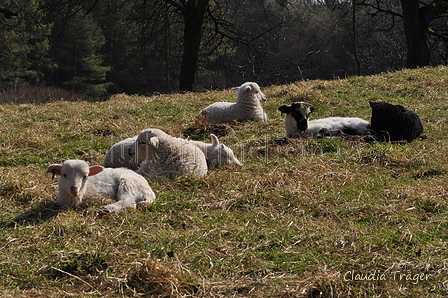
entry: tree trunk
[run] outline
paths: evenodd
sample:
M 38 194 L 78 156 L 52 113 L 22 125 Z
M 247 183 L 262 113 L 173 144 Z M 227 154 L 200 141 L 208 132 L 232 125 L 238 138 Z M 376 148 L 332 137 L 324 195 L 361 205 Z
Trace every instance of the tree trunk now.
M 356 0 L 352 0 L 353 11 L 352 12 L 352 21 L 353 41 L 353 52 L 356 64 L 357 75 L 360 76 L 361 74 L 361 61 L 360 61 L 357 49 L 356 34 Z
M 426 66 L 429 64 L 429 48 L 426 33 L 429 23 L 424 12 L 419 10 L 419 0 L 401 0 L 401 4 L 403 12 L 404 25 L 404 29 L 407 42 L 407 56 L 406 67 L 411 68 Z
M 196 82 L 196 78 L 202 33 L 202 28 L 204 16 L 206 10 L 209 2 L 209 0 L 188 0 L 183 8 L 184 26 L 184 35 L 183 54 L 182 58 L 179 82 L 179 89 L 182 91 L 194 91 Z

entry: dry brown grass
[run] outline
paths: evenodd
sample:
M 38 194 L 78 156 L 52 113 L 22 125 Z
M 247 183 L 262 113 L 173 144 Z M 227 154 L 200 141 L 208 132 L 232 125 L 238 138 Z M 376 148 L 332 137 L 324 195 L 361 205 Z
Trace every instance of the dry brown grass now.
M 298 82 L 287 86 L 273 86 L 262 89 L 268 98 L 265 108 L 270 118 L 267 122 L 248 122 L 209 126 L 195 119 L 198 111 L 212 102 L 234 100 L 234 91 L 175 94 L 144 97 L 119 94 L 104 102 L 60 101 L 43 104 L 0 105 L 0 194 L 1 218 L 0 249 L 1 296 L 9 297 L 349 297 L 446 297 L 448 293 L 448 240 L 446 233 L 448 226 L 447 140 L 448 108 L 447 68 L 439 67 L 343 80 Z M 56 184 L 45 171 L 47 165 L 69 158 L 82 158 L 94 163 L 101 163 L 107 149 L 117 141 L 132 136 L 147 127 L 157 127 L 177 136 L 205 139 L 208 133 L 222 133 L 221 141 L 230 146 L 244 164 L 244 168 L 220 167 L 201 179 L 185 177 L 169 182 L 149 181 L 157 196 L 157 201 L 153 206 L 107 215 L 98 212 L 100 203 L 78 210 L 60 210 L 55 206 Z M 274 140 L 284 135 L 283 120 L 277 107 L 292 100 L 310 101 L 317 109 L 314 118 L 350 114 L 369 119 L 368 99 L 389 101 L 417 111 L 422 118 L 426 138 L 407 144 L 370 144 L 348 140 L 326 140 L 294 139 L 281 147 Z M 348 272 L 355 274 L 382 273 L 387 280 L 355 281 Z M 394 273 L 429 276 L 428 280 L 394 280 Z
M 36 86 L 26 86 L 26 85 L 0 91 L 0 104 L 22 104 L 26 103 L 41 104 L 63 100 L 72 101 L 76 101 L 89 100 L 86 96 L 81 95 L 74 92 L 54 87 Z

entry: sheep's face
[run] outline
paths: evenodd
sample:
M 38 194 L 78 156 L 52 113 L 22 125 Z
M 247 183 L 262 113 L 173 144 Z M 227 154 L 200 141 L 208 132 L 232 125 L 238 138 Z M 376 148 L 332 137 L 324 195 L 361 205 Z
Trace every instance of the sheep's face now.
M 228 147 L 224 145 L 221 145 L 221 156 L 222 162 L 220 163 L 227 165 L 238 166 L 242 167 L 243 165 L 235 156 L 232 150 Z
M 251 91 L 259 101 L 261 103 L 263 103 L 267 101 L 267 99 L 265 95 L 261 90 L 258 84 L 254 83 L 252 83 L 251 86 Z
M 220 143 L 218 138 L 213 134 L 210 135 L 211 138 L 213 149 L 208 152 L 207 151 L 208 157 L 208 159 L 212 161 L 210 163 L 214 166 L 218 164 L 221 164 L 233 166 L 234 165 L 239 166 L 243 166 L 243 165 L 235 156 L 232 150 L 228 147 L 223 144 Z
M 59 179 L 59 191 L 62 191 L 76 197 L 82 193 L 87 181 L 88 177 L 99 173 L 105 169 L 101 166 L 94 166 L 90 167 L 85 161 L 79 160 L 68 160 L 63 162 L 59 165 L 52 165 L 47 168 L 47 172 L 52 172 L 53 174 L 57 174 L 61 176 Z
M 149 159 L 153 154 L 154 150 L 157 151 L 159 146 L 159 141 L 156 135 L 166 134 L 161 131 L 156 129 L 148 129 L 141 132 L 137 137 L 135 145 L 130 147 L 128 152 L 130 156 L 137 155 L 137 158 L 142 159 Z
M 78 196 L 81 191 L 85 187 L 89 173 L 89 167 L 87 163 L 71 163 L 67 161 L 62 163 L 61 170 L 61 175 L 60 180 L 66 189 L 65 190 L 74 196 Z
M 235 87 L 231 89 L 234 90 L 238 92 L 238 98 L 244 97 L 248 95 L 248 94 L 252 94 L 260 103 L 263 103 L 267 101 L 267 99 L 265 95 L 261 90 L 258 84 L 253 82 L 246 82 L 239 87 Z
M 213 146 L 213 150 L 210 150 L 206 153 L 208 154 L 207 159 L 208 159 L 208 163 L 212 164 L 213 167 L 220 164 L 221 165 L 235 166 L 239 166 L 242 167 L 243 165 L 235 156 L 232 150 L 228 147 L 223 144 L 219 144 L 221 145 Z
M 302 102 L 293 102 L 290 106 L 284 105 L 280 106 L 279 109 L 281 112 L 286 114 L 285 119 L 285 121 L 287 117 L 291 117 L 295 120 L 296 124 L 296 126 L 299 130 L 304 131 L 308 128 L 308 121 L 310 114 L 314 111 L 314 107 L 306 103 Z

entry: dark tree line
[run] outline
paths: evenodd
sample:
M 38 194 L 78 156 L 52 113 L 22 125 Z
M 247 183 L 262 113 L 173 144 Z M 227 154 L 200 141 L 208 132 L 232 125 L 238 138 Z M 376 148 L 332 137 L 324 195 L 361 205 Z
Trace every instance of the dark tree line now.
M 359 74 L 364 75 L 410 67 L 447 64 L 448 1 L 436 0 L 249 0 L 122 0 L 110 1 L 88 0 L 5 0 L 0 5 L 0 88 L 4 90 L 24 84 L 54 86 L 83 93 L 96 98 L 112 93 L 122 92 L 133 93 L 170 92 L 179 90 L 190 91 L 231 87 L 248 80 L 257 81 L 262 85 L 287 83 L 303 79 L 329 79 Z

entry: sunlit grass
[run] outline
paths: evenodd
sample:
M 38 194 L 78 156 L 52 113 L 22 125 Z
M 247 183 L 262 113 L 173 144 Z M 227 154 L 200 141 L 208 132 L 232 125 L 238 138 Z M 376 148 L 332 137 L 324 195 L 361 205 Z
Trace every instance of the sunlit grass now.
M 0 251 L 1 294 L 5 297 L 110 297 L 158 296 L 169 297 L 442 297 L 448 296 L 448 235 L 447 133 L 448 117 L 448 72 L 444 66 L 332 81 L 311 81 L 262 88 L 268 99 L 264 107 L 270 119 L 266 122 L 231 123 L 220 141 L 231 147 L 243 164 L 243 168 L 223 167 L 210 171 L 205 178 L 182 177 L 173 181 L 149 181 L 157 196 L 157 202 L 151 206 L 105 215 L 98 212 L 100 202 L 82 210 L 59 210 L 55 205 L 56 185 L 45 171 L 48 165 L 69 158 L 85 159 L 93 164 L 101 164 L 107 149 L 116 142 L 131 136 L 148 127 L 160 128 L 175 136 L 181 136 L 197 123 L 195 117 L 200 109 L 215 101 L 234 101 L 235 93 L 230 90 L 142 97 L 119 94 L 104 102 L 58 101 L 42 104 L 0 105 Z M 425 128 L 424 136 L 409 144 L 367 143 L 339 140 L 295 139 L 280 147 L 274 140 L 284 136 L 283 119 L 277 107 L 292 100 L 305 100 L 317 107 L 313 118 L 348 115 L 370 119 L 369 100 L 380 100 L 402 105 L 419 113 Z M 356 275 L 375 273 L 373 281 L 354 280 Z M 421 273 L 427 280 L 406 280 L 407 275 L 414 277 Z

